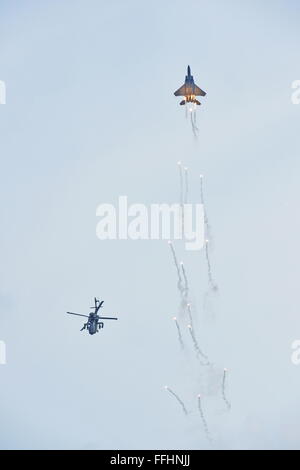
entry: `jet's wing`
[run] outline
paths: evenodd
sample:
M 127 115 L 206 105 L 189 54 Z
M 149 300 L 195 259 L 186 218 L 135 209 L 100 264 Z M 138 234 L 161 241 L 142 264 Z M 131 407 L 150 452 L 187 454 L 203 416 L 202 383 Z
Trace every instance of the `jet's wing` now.
M 176 91 L 175 91 L 174 95 L 177 96 L 186 96 L 186 88 L 185 84 L 181 87 Z
M 202 90 L 196 85 L 194 87 L 194 92 L 195 96 L 206 96 L 206 92 L 205 92 Z

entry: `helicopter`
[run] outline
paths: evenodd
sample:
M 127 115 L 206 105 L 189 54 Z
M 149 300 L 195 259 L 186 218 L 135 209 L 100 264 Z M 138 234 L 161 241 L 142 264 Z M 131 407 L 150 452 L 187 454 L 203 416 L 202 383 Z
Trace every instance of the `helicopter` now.
M 94 300 L 95 304 L 93 307 L 89 307 L 95 312 L 92 312 L 88 315 L 81 314 L 72 312 L 67 312 L 65 313 L 83 317 L 89 318 L 88 319 L 86 323 L 85 323 L 80 331 L 87 329 L 90 335 L 94 335 L 100 331 L 100 329 L 104 328 L 104 323 L 100 320 L 118 320 L 118 318 L 112 317 L 105 317 L 98 315 L 98 311 L 102 308 L 104 301 L 101 301 L 95 297 Z

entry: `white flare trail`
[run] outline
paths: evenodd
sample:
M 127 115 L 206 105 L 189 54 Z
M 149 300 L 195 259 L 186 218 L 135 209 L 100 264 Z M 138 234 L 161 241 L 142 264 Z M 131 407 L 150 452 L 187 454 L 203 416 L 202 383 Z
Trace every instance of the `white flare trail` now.
M 180 345 L 183 350 L 184 348 L 184 344 L 182 336 L 180 327 L 176 317 L 173 318 L 173 319 L 175 323 L 178 335 L 178 340 Z
M 184 288 L 182 280 L 181 271 L 178 262 L 175 250 L 172 242 L 170 240 L 168 243 L 170 247 L 173 258 L 174 264 L 176 268 L 177 272 L 178 279 L 177 286 L 181 296 L 183 294 Z
M 184 403 L 176 393 L 171 389 L 167 386 L 165 386 L 165 390 L 167 391 L 172 395 L 173 395 L 182 408 L 183 411 L 186 416 L 188 413 Z
M 209 253 L 209 240 L 206 240 L 205 243 L 205 253 L 207 264 L 208 276 L 209 284 L 212 290 L 215 292 L 218 290 L 218 287 L 214 280 L 212 275 L 212 271 Z
M 195 335 L 193 329 L 191 325 L 188 325 L 188 330 L 189 328 L 190 333 L 194 346 L 194 348 L 196 352 L 198 358 L 200 359 L 200 356 L 207 362 L 204 363 L 200 361 L 201 363 L 201 365 L 206 365 L 206 366 L 210 365 L 210 363 L 207 355 L 204 354 L 200 348 Z
M 211 437 L 206 419 L 203 411 L 201 399 L 201 395 L 199 394 L 197 398 L 198 398 L 198 408 L 201 418 L 206 436 L 209 441 L 212 442 L 212 438 Z
M 226 393 L 226 378 L 228 371 L 225 367 L 223 374 L 222 385 L 222 396 L 223 400 L 225 403 L 228 410 L 232 409 L 231 408 L 231 404 L 227 398 Z

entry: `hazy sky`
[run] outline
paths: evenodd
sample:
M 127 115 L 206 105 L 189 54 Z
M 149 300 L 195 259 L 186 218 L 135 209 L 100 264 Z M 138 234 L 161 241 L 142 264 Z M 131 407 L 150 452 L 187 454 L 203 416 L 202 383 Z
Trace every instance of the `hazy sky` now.
M 300 338 L 299 175 L 299 132 L 300 106 L 291 105 L 292 81 L 299 79 L 300 4 L 295 0 L 233 1 L 142 1 L 56 0 L 0 1 L 0 78 L 7 86 L 6 105 L 0 105 L 1 198 L 0 339 L 7 344 L 7 365 L 0 365 L 0 447 L 5 449 L 92 448 L 126 449 L 155 448 L 204 448 L 208 446 L 197 410 L 196 393 L 202 393 L 205 413 L 217 448 L 300 448 L 298 426 L 299 418 L 300 367 L 291 364 L 291 341 Z M 210 379 L 216 382 L 217 393 L 206 391 L 206 379 L 195 364 L 192 348 L 185 355 L 180 352 L 172 317 L 178 310 L 179 300 L 175 268 L 166 241 L 101 241 L 96 238 L 96 207 L 101 203 L 117 203 L 119 195 L 127 195 L 130 203 L 173 203 L 179 199 L 178 159 L 189 167 L 190 201 L 200 201 L 199 174 L 204 173 L 207 208 L 214 237 L 214 250 L 211 260 L 219 291 L 203 309 L 203 297 L 208 285 L 204 252 L 185 252 L 180 242 L 176 246 L 179 258 L 185 262 L 197 317 L 197 333 L 220 373 L 225 365 L 229 368 L 228 391 L 233 410 L 227 414 L 218 391 L 218 372 Z M 200 134 L 196 142 L 174 91 L 182 84 L 189 63 L 197 85 L 208 92 L 196 114 Z M 64 314 L 68 310 L 87 312 L 94 295 L 104 299 L 105 314 L 118 314 L 119 322 L 107 323 L 99 335 L 80 334 L 81 319 Z M 168 383 L 185 401 L 191 414 L 185 418 L 175 400 L 161 389 Z

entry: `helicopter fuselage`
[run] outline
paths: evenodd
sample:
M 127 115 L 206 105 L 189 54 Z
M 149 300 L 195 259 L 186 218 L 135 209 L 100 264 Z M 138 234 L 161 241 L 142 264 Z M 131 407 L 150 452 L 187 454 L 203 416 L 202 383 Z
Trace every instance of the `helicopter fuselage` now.
M 100 318 L 99 316 L 93 313 L 91 314 L 90 314 L 86 327 L 87 328 L 90 335 L 94 335 L 95 334 L 104 326 L 102 322 L 100 320 L 99 322 Z

